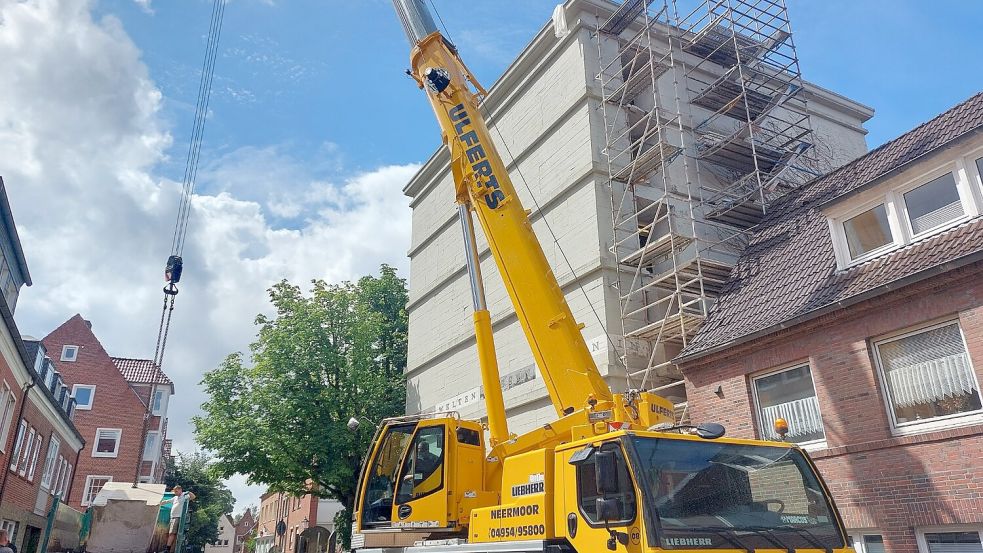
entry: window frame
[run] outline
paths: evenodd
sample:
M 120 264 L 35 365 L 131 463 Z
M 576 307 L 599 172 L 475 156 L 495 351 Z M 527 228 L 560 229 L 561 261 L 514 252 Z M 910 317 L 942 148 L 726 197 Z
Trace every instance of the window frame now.
M 149 461 L 153 463 L 157 460 L 157 455 L 159 452 L 159 443 L 160 432 L 156 430 L 148 430 L 144 438 L 143 462 Z M 147 444 L 148 440 L 153 437 L 154 441 L 151 446 L 148 450 Z M 157 448 L 157 452 L 152 451 Z
M 31 458 L 27 470 L 27 474 L 26 476 L 29 481 L 33 482 L 36 474 L 37 463 L 39 458 L 39 454 L 44 445 L 43 436 L 39 430 L 35 436 L 35 446 L 31 454 Z
M 91 454 L 91 457 L 96 458 L 114 458 L 118 457 L 122 435 L 122 428 L 97 428 L 93 442 Z M 105 432 L 115 432 L 117 436 L 114 450 L 112 453 L 106 452 L 99 452 L 97 451 L 100 433 Z
M 80 346 L 71 344 L 65 344 L 63 346 L 60 358 L 60 361 L 67 362 L 77 362 L 78 356 L 80 350 Z M 70 357 L 66 355 L 67 351 L 72 347 L 74 351 L 74 355 L 70 356 Z
M 79 384 L 74 384 L 72 387 L 71 397 L 76 399 L 76 410 L 91 410 L 93 406 L 97 385 Z M 88 389 L 90 392 L 89 403 L 86 405 L 79 403 L 75 392 L 79 389 Z
M 37 430 L 32 426 L 28 426 L 28 431 L 21 446 L 21 454 L 19 459 L 17 462 L 17 474 L 22 477 L 26 477 L 27 472 L 27 468 L 30 463 L 33 448 L 36 442 L 35 438 L 37 434 Z M 26 420 L 23 424 L 27 425 Z
M 826 214 L 833 245 L 838 270 L 845 270 L 950 229 L 978 216 L 983 212 L 983 179 L 976 164 L 977 159 L 983 158 L 983 148 L 977 148 L 957 154 L 955 158 L 937 162 L 923 170 L 887 187 L 879 185 L 872 190 L 861 193 L 857 198 L 846 201 L 846 205 L 830 207 Z M 909 192 L 946 174 L 952 174 L 964 215 L 916 234 L 912 227 L 904 195 Z M 883 203 L 887 213 L 892 242 L 851 259 L 844 222 Z
M 849 529 L 845 531 L 848 540 L 852 541 L 852 546 L 856 553 L 870 553 L 867 549 L 866 544 L 863 540 L 864 536 L 879 536 L 883 539 L 884 533 L 878 529 Z
M 52 487 L 52 482 L 56 480 L 56 476 L 61 464 L 59 450 L 61 443 L 58 437 L 52 434 L 49 438 L 45 461 L 42 471 L 40 489 L 44 491 L 49 491 Z
M 749 375 L 749 384 L 752 394 L 752 401 L 753 413 L 756 423 L 756 428 L 758 439 L 766 441 L 770 441 L 760 412 L 761 408 L 755 381 L 759 379 L 805 366 L 809 367 L 809 374 L 814 394 L 817 400 L 818 409 L 823 428 L 823 438 L 800 443 L 792 442 L 803 449 L 811 451 L 828 448 L 822 406 L 819 399 L 810 359 L 804 359 L 796 362 L 784 364 L 778 367 L 757 372 Z
M 166 413 L 167 407 L 167 390 L 163 388 L 157 387 L 153 389 L 151 397 L 151 414 L 154 416 L 162 416 Z M 160 401 L 157 400 L 159 394 Z
M 26 434 L 27 434 L 28 424 L 26 420 L 21 420 L 15 438 L 10 458 L 12 462 L 8 465 L 10 471 L 16 472 L 18 467 L 20 456 Z
M 983 421 L 983 407 L 975 411 L 951 414 L 920 421 L 911 421 L 903 423 L 898 423 L 890 395 L 887 376 L 881 358 L 879 345 L 892 342 L 938 328 L 955 324 L 958 330 L 971 367 L 973 376 L 976 381 L 977 392 L 983 403 L 983 394 L 972 358 L 969 354 L 968 344 L 959 319 L 955 318 L 948 318 L 940 321 L 938 320 L 911 327 L 874 339 L 869 340 L 881 389 L 882 400 L 886 409 L 892 435 L 899 436 L 928 432 L 944 429 L 965 426 Z M 954 425 L 953 420 L 957 421 Z
M 6 445 L 9 435 L 10 429 L 14 427 L 14 419 L 13 415 L 16 410 L 16 404 L 17 398 L 12 389 L 6 380 L 2 380 L 0 384 L 0 398 L 2 398 L 2 403 L 0 403 L 0 453 L 7 453 Z
M 107 481 L 103 483 L 103 487 L 108 483 L 113 481 L 113 475 L 87 475 L 86 477 L 85 484 L 82 491 L 82 496 L 80 504 L 83 506 L 89 506 L 98 494 L 98 492 L 94 494 L 89 498 L 89 492 L 91 481 L 95 479 L 104 479 Z
M 977 532 L 983 545 L 983 526 L 976 524 L 952 524 L 953 525 L 916 527 L 915 531 L 917 548 L 920 553 L 930 553 L 927 540 L 926 534 L 943 533 L 949 533 L 951 532 L 962 533 Z

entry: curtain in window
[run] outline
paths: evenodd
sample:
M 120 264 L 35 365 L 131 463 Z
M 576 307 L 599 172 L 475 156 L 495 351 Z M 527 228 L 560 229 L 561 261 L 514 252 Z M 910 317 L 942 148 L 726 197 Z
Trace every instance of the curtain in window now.
M 944 532 L 942 533 L 926 533 L 925 536 L 928 547 L 930 553 L 978 553 L 983 552 L 978 532 Z
M 958 326 L 954 324 L 924 332 L 882 345 L 878 348 L 887 378 L 892 402 L 896 408 L 907 407 L 922 404 L 928 404 L 952 397 L 971 394 L 977 390 L 976 380 Z
M 773 439 L 778 437 L 770 427 L 774 420 L 780 417 L 787 421 L 789 426 L 788 438 L 824 432 L 818 402 L 815 396 L 808 397 L 762 408 L 762 414 L 766 424 L 762 425 L 768 428 Z

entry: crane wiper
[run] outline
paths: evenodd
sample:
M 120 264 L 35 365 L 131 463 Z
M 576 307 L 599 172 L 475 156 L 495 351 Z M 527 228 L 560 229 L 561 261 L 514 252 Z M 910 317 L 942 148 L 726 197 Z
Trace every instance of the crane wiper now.
M 825 544 L 814 534 L 806 528 L 789 525 L 782 525 L 774 528 L 784 530 L 790 530 L 807 540 L 807 541 L 818 549 L 824 550 L 828 553 L 832 553 L 832 547 Z
M 779 548 L 791 552 L 795 549 L 790 547 L 779 539 L 771 527 L 763 526 L 742 526 L 734 530 L 742 530 L 752 532 L 759 536 L 761 536 Z

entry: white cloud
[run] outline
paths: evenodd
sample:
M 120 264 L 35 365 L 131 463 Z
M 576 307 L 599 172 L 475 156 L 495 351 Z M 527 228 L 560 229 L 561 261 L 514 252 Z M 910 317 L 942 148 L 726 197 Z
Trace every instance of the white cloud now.
M 78 311 L 93 322 L 93 329 L 112 355 L 151 357 L 160 309 L 163 265 L 169 251 L 181 186 L 158 176 L 155 167 L 168 155 L 184 155 L 168 149 L 172 142 L 160 112 L 162 97 L 140 59 L 140 53 L 114 17 L 92 20 L 89 2 L 0 0 L 0 82 L 4 82 L 4 100 L 0 104 L 0 164 L 35 285 L 24 290 L 16 314 L 22 332 L 41 337 Z M 338 282 L 375 271 L 383 261 L 398 266 L 405 277 L 410 211 L 400 189 L 419 166 L 385 166 L 332 183 L 304 168 L 306 160 L 285 155 L 287 148 L 264 145 L 239 149 L 202 166 L 202 194 L 195 198 L 184 258 L 186 266 L 168 343 L 165 371 L 176 381 L 177 393 L 171 404 L 169 430 L 179 452 L 195 448 L 188 421 L 203 400 L 197 385 L 202 375 L 231 351 L 244 350 L 255 335 L 253 321 L 256 313 L 267 310 L 266 287 L 284 277 L 301 285 L 316 277 Z M 258 501 L 258 488 L 237 477 L 229 482 L 241 501 L 236 510 Z M 327 143 L 317 161 L 338 169 L 337 147 Z
M 154 12 L 152 8 L 152 0 L 134 0 L 135 3 L 144 11 L 149 14 L 153 14 Z

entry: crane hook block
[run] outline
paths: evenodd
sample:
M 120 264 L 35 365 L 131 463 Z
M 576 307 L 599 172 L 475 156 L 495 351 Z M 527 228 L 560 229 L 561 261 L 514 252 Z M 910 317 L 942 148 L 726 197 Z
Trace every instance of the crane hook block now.
M 171 284 L 175 284 L 179 282 L 183 271 L 183 261 L 181 256 L 175 255 L 171 255 L 167 260 L 164 276 L 165 276 L 165 281 Z

